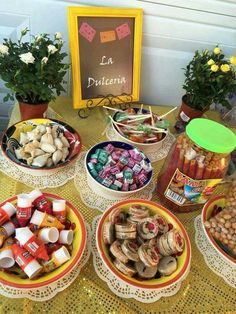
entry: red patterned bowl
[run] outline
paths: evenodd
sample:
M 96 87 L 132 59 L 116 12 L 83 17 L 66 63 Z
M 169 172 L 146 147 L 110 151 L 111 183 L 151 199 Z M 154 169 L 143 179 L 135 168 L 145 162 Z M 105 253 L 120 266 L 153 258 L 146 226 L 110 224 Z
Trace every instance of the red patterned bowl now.
M 29 173 L 36 175 L 48 174 L 56 171 L 60 168 L 65 166 L 73 162 L 78 155 L 81 149 L 81 140 L 79 134 L 70 126 L 66 123 L 55 119 L 37 118 L 39 119 L 34 119 L 26 120 L 18 122 L 7 129 L 3 136 L 1 147 L 2 151 L 4 155 L 9 161 L 13 163 L 23 171 Z M 14 149 L 21 147 L 19 140 L 21 132 L 28 132 L 40 124 L 51 125 L 58 125 L 61 132 L 63 132 L 68 141 L 70 145 L 69 150 L 69 154 L 64 162 L 59 162 L 56 166 L 48 167 L 40 167 L 40 168 L 27 165 L 25 161 L 17 159 L 14 152 Z

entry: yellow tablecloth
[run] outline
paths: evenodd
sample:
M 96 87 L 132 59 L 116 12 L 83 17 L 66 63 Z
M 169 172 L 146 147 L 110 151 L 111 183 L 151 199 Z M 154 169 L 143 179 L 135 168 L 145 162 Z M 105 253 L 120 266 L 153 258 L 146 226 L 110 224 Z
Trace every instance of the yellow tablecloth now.
M 216 275 L 207 267 L 201 254 L 197 249 L 194 238 L 195 234 L 194 225 L 194 219 L 201 211 L 197 211 L 192 213 L 177 215 L 186 228 L 191 240 L 192 250 L 192 259 L 191 270 L 187 278 L 182 284 L 178 293 L 171 297 L 163 298 L 152 304 L 143 304 L 133 299 L 122 299 L 113 294 L 105 283 L 97 276 L 93 267 L 92 256 L 82 271 L 77 279 L 69 288 L 58 294 L 52 299 L 46 302 L 36 302 L 25 299 L 10 299 L 0 296 L 0 314 L 17 313 L 31 314 L 44 313 L 61 313 L 65 314 L 80 313 L 92 314 L 97 313 L 159 313 L 163 314 L 168 313 L 216 313 L 236 313 L 236 298 L 235 290 L 225 283 L 223 279 Z M 100 108 L 94 109 L 88 118 L 83 120 L 78 117 L 77 111 L 72 108 L 71 100 L 62 96 L 50 106 L 60 117 L 60 119 L 66 121 L 80 133 L 84 149 L 87 149 L 98 142 L 107 139 L 101 135 L 105 127 L 106 119 L 104 115 L 104 111 Z M 81 212 L 88 223 L 92 222 L 93 217 L 101 213 L 97 210 L 88 208 L 82 202 L 72 180 L 65 185 L 61 187 L 53 189 L 44 189 L 47 191 L 58 194 L 72 202 Z M 11 179 L 2 173 L 0 173 L 0 202 L 11 196 L 24 192 L 30 192 L 30 188 Z M 152 108 L 155 113 L 161 114 L 167 111 L 169 107 L 159 106 L 153 106 Z M 154 163 L 154 179 L 155 181 L 159 170 L 164 160 Z M 19 115 L 17 105 L 13 112 L 10 124 L 19 120 Z M 210 119 L 219 120 L 218 114 L 214 112 L 208 112 L 207 115 Z M 169 116 L 174 125 L 176 112 Z M 157 195 L 154 195 L 152 201 L 158 201 Z

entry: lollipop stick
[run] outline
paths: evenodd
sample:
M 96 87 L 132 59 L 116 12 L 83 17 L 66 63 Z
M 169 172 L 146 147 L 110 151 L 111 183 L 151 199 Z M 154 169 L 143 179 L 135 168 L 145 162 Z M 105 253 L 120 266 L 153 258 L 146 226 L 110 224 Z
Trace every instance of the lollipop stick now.
M 115 125 L 119 125 L 124 127 L 133 129 L 136 127 L 129 125 L 125 124 L 115 121 L 110 115 L 109 117 L 111 120 Z
M 151 115 L 151 125 L 154 126 L 154 120 L 152 110 L 150 105 L 149 107 L 149 111 Z
M 143 108 L 143 104 L 141 104 L 141 106 L 139 110 L 138 109 L 138 114 L 142 114 Z
M 123 110 L 110 107 L 104 105 L 103 108 L 114 111 L 119 112 L 125 112 Z
M 152 116 L 150 115 L 144 115 L 146 116 L 142 115 L 142 117 L 139 117 L 131 119 L 132 120 L 127 121 L 127 123 L 130 123 L 138 121 L 147 119 L 148 118 Z
M 171 113 L 171 112 L 175 111 L 178 107 L 176 107 L 172 109 L 166 113 L 160 116 L 158 116 L 158 120 L 159 120 L 165 117 Z
M 155 137 L 151 137 L 153 138 L 148 138 L 144 140 L 147 142 L 152 141 L 156 141 L 158 139 Z
M 129 130 L 128 133 L 134 133 L 141 134 L 145 134 L 145 132 L 143 131 L 133 130 Z

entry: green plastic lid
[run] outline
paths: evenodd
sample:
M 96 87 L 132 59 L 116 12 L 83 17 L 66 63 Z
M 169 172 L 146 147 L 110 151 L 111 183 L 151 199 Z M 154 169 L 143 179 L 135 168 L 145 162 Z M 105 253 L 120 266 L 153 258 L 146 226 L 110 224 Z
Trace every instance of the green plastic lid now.
M 229 129 L 221 124 L 211 120 L 201 118 L 197 118 L 190 121 L 186 128 L 186 133 L 191 140 L 201 147 L 212 152 L 219 153 L 230 153 L 235 149 L 236 145 L 236 135 Z

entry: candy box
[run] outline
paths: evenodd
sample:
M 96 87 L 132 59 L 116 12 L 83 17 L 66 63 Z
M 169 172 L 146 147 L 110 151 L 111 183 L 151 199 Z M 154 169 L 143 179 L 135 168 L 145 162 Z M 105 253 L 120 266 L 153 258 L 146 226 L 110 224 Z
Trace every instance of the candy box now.
M 67 165 L 73 163 L 81 150 L 81 140 L 79 134 L 70 126 L 64 122 L 52 119 L 41 118 L 39 119 L 32 119 L 18 122 L 7 129 L 3 136 L 1 147 L 4 156 L 12 163 L 22 171 L 27 173 L 31 173 L 36 176 L 39 176 L 56 172 Z
M 150 183 L 153 173 L 150 161 L 143 152 L 140 151 L 135 147 L 129 144 L 117 141 L 108 141 L 99 143 L 92 147 L 87 153 L 85 159 L 85 166 L 88 184 L 94 192 L 108 199 L 121 199 L 140 191 L 146 187 Z M 98 169 L 98 164 L 92 163 L 94 154 L 102 154 L 103 158 L 103 151 L 107 149 L 108 146 L 110 151 L 110 156 L 106 156 L 106 162 L 100 170 L 99 172 L 95 169 Z M 132 168 L 128 167 L 127 164 L 129 160 L 133 160 Z M 140 157 L 143 162 L 141 167 L 139 159 Z M 110 167 L 111 158 L 114 163 Z M 114 148 L 111 152 L 111 144 Z
M 39 275 L 32 279 L 26 278 L 26 275 L 22 276 L 22 273 L 18 267 L 13 268 L 5 269 L 1 268 L 0 275 L 0 282 L 2 285 L 12 287 L 19 290 L 24 289 L 41 289 L 50 285 L 63 278 L 70 273 L 79 262 L 82 257 L 86 244 L 86 229 L 84 221 L 82 216 L 79 212 L 70 202 L 66 201 L 67 219 L 72 223 L 75 228 L 73 231 L 74 236 L 70 254 L 70 259 L 60 266 L 52 271 L 45 273 Z M 42 193 L 46 198 L 51 201 L 56 200 L 62 200 L 59 196 L 52 194 L 46 193 Z M 8 202 L 16 206 L 17 202 L 17 195 L 0 204 L 1 208 L 4 203 Z M 17 244 L 13 244 L 18 246 L 22 251 L 23 249 Z M 58 245 L 57 243 L 51 245 Z M 14 238 L 14 235 L 11 236 Z
M 133 287 L 147 290 L 161 290 L 183 281 L 189 272 L 191 260 L 191 247 L 189 237 L 184 227 L 175 215 L 160 205 L 151 201 L 141 200 L 126 200 L 117 203 L 105 211 L 99 220 L 96 233 L 96 243 L 99 254 L 106 268 L 119 280 Z M 133 233 L 134 230 L 128 230 L 127 228 L 134 225 L 134 217 L 130 221 L 131 216 L 128 215 L 131 207 L 144 208 L 148 209 L 151 218 L 158 215 L 157 219 L 161 219 L 160 216 L 168 224 L 169 232 L 174 230 L 180 233 L 184 242 L 184 245 L 181 254 L 176 254 L 177 267 L 176 270 L 169 275 L 161 276 L 156 275 L 151 279 L 138 278 L 136 275 L 132 276 L 130 274 L 125 275 L 115 264 L 118 260 L 118 255 L 114 260 L 113 251 L 108 248 L 112 246 L 108 245 L 106 239 L 109 239 L 103 236 L 108 231 L 105 227 L 110 227 L 108 222 L 115 224 L 115 231 L 111 240 L 111 243 L 115 244 L 114 234 L 116 233 L 116 239 L 118 234 L 122 229 L 122 233 L 127 232 Z M 141 245 L 139 241 L 140 234 L 138 230 L 138 224 L 137 227 L 137 231 L 136 239 L 130 241 L 134 241 L 134 245 Z M 125 259 L 122 264 L 132 269 L 137 266 L 130 265 L 130 260 L 128 263 Z M 119 240 L 122 246 L 128 240 Z M 151 225 L 149 233 L 154 232 L 154 230 Z M 136 212 L 137 217 L 139 220 L 141 214 Z M 153 240 L 145 240 L 145 242 L 148 242 Z M 161 238 L 161 233 L 157 236 Z M 117 214 L 122 213 L 122 216 Z M 122 248 L 123 252 L 125 252 L 123 248 Z M 128 223 L 125 220 L 127 219 Z

